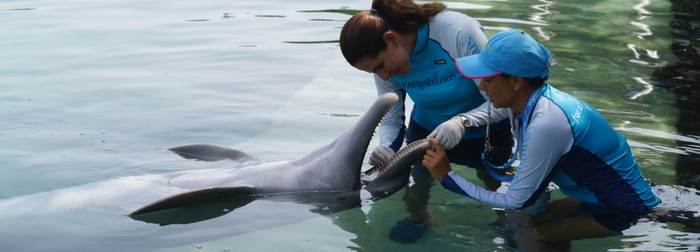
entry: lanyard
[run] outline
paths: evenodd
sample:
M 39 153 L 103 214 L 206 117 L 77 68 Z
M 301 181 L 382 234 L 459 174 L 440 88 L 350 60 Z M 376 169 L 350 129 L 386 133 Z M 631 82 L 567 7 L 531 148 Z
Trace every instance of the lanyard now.
M 505 169 L 510 167 L 514 162 L 518 156 L 521 156 L 523 142 L 523 138 L 533 110 L 537 102 L 537 101 L 544 92 L 548 84 L 545 83 L 538 89 L 531 93 L 527 101 L 525 108 L 517 117 L 520 121 L 516 128 L 519 129 L 519 133 L 517 137 L 516 149 L 509 161 L 505 164 L 500 166 L 494 165 L 489 162 L 486 155 L 492 151 L 493 149 L 490 143 L 490 131 L 491 109 L 491 103 L 488 107 L 488 115 L 486 132 L 484 153 L 482 153 L 482 160 L 489 174 L 495 179 L 503 182 L 512 180 L 513 176 L 504 176 L 495 172 L 496 169 Z

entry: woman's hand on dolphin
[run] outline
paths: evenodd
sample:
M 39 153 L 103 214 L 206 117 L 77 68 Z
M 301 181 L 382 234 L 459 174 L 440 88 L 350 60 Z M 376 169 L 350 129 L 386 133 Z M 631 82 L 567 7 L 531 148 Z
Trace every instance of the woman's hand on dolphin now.
M 395 154 L 394 150 L 390 149 L 390 148 L 379 145 L 372 152 L 369 159 L 368 164 L 372 165 L 373 166 L 378 166 L 380 165 L 390 158 Z
M 435 138 L 429 137 L 428 140 L 433 146 L 433 148 L 428 150 L 424 156 L 422 163 L 422 165 L 426 167 L 437 181 L 441 181 L 446 174 L 452 170 L 449 161 L 447 154 L 444 149 L 443 145 L 437 140 Z
M 446 150 L 454 148 L 460 141 L 466 130 L 462 123 L 462 119 L 458 116 L 456 116 L 437 126 L 428 136 L 428 138 L 434 138 L 442 144 Z

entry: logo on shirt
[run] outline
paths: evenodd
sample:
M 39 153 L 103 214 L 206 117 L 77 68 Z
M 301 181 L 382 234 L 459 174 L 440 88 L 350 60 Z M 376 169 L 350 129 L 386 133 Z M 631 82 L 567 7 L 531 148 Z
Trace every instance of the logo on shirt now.
M 572 119 L 576 122 L 572 125 L 580 124 L 579 119 L 582 117 L 584 110 L 585 109 L 589 111 L 591 111 L 591 108 L 588 107 L 587 104 L 583 103 L 582 101 L 578 101 L 578 103 L 576 107 L 576 111 L 572 114 L 571 115 Z
M 467 41 L 465 41 L 461 42 L 460 46 L 462 47 L 466 47 L 468 49 L 469 53 L 468 55 L 461 55 L 463 56 L 474 55 L 479 53 L 480 51 L 479 47 L 474 38 L 473 37 L 469 37 Z M 488 43 L 484 49 L 488 49 L 486 48 L 491 46 Z
M 437 65 L 443 65 L 447 63 L 448 62 L 444 59 L 439 59 L 441 60 L 436 60 L 433 62 Z
M 468 43 L 467 45 L 472 56 L 479 53 L 479 49 L 478 45 L 473 37 L 470 37 L 467 42 Z M 489 47 L 491 46 L 487 44 L 488 48 Z M 485 47 L 484 49 L 486 49 Z
M 420 81 L 406 82 L 398 83 L 400 84 L 402 88 L 407 89 L 413 89 L 412 88 L 424 90 L 426 87 L 436 86 L 444 83 L 449 82 L 457 78 L 458 78 L 456 74 L 451 74 L 453 75 L 448 75 L 440 77 L 429 78 Z

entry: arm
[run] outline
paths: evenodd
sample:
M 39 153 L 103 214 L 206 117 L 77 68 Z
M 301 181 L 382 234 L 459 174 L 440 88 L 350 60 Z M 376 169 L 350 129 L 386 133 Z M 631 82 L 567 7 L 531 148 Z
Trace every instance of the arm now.
M 514 209 L 522 207 L 508 202 L 505 194 L 499 193 L 487 190 L 466 180 L 453 171 L 450 166 L 449 160 L 441 144 L 432 137 L 427 140 L 433 145 L 435 149 L 429 149 L 423 158 L 422 165 L 426 167 L 434 178 L 439 181 L 443 187 L 451 191 L 477 200 L 490 205 L 510 209 Z
M 488 108 L 491 107 L 491 117 L 490 122 L 493 123 L 499 122 L 509 117 L 510 113 L 509 112 L 510 110 L 506 108 L 500 108 L 498 109 L 493 107 L 487 96 L 486 98 L 487 101 L 478 107 L 466 113 L 460 114 L 467 117 L 470 123 L 470 127 L 484 126 L 489 122 L 489 118 Z
M 509 109 L 497 109 L 493 108 L 490 102 L 484 102 L 481 106 L 474 109 L 467 113 L 460 114 L 442 123 L 431 132 L 428 137 L 435 138 L 443 145 L 445 149 L 451 149 L 457 145 L 461 140 L 462 136 L 472 128 L 475 128 L 480 126 L 484 126 L 489 123 L 489 115 L 488 108 L 491 107 L 491 118 L 490 122 L 493 123 L 499 122 L 510 116 Z M 470 127 L 465 127 L 462 116 L 466 117 Z
M 380 130 L 379 137 L 381 146 L 388 147 L 396 151 L 401 147 L 403 139 L 402 129 L 405 129 L 405 99 L 406 95 L 404 91 L 397 83 L 390 79 L 385 81 L 375 74 L 374 75 L 378 96 L 390 92 L 394 92 L 399 96 L 399 100 L 397 102 L 387 113 L 382 120 L 380 126 Z
M 489 205 L 509 209 L 519 209 L 527 207 L 535 201 L 539 195 L 548 185 L 552 179 L 550 175 L 554 166 L 561 156 L 568 151 L 573 141 L 567 122 L 552 122 L 536 121 L 533 117 L 533 122 L 525 133 L 526 136 L 523 147 L 527 154 L 526 158 L 521 160 L 520 166 L 506 193 L 500 193 L 487 190 L 468 181 L 461 177 L 449 168 L 449 162 L 440 143 L 430 138 L 431 143 L 435 146 L 435 150 L 429 150 L 424 157 L 423 164 L 440 183 L 445 188 L 453 192 L 464 195 Z M 542 117 L 541 112 L 538 116 Z

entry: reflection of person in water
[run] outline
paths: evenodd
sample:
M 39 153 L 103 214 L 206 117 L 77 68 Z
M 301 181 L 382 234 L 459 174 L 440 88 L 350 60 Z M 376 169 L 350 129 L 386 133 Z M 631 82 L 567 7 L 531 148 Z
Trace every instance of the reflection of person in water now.
M 650 78 L 654 85 L 672 90 L 676 97 L 676 105 L 680 114 L 676 126 L 677 133 L 682 136 L 699 139 L 700 133 L 700 29 L 698 25 L 700 21 L 700 1 L 694 0 L 670 0 L 673 18 L 669 25 L 671 29 L 671 36 L 673 40 L 671 48 L 680 61 L 676 63 L 655 69 Z M 686 152 L 679 155 L 676 162 L 676 179 L 678 184 L 687 187 L 700 189 L 700 170 L 698 166 L 700 162 L 700 145 L 696 142 L 687 141 L 680 139 L 677 143 L 677 148 Z M 696 223 L 692 213 L 679 209 L 668 209 L 658 208 L 650 214 L 649 219 L 663 222 L 670 221 L 682 223 L 684 231 L 700 233 L 700 226 Z
M 672 7 L 671 11 L 673 18 L 670 24 L 672 41 L 672 52 L 679 58 L 680 62 L 656 69 L 650 79 L 658 86 L 665 87 L 673 91 L 676 95 L 676 104 L 680 113 L 679 119 L 676 124 L 677 133 L 682 136 L 696 137 L 700 136 L 700 16 L 700 1 L 694 0 L 670 0 Z M 681 140 L 677 140 L 677 148 L 686 152 L 678 157 L 676 164 L 676 178 L 679 185 L 700 189 L 700 150 L 700 144 Z

